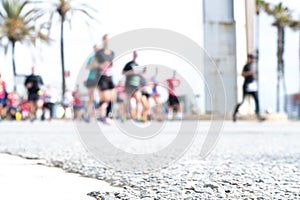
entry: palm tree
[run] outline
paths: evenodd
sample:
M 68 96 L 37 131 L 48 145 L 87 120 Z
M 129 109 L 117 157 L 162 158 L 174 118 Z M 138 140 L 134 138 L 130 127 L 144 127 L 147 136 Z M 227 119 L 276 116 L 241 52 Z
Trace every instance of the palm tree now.
M 272 25 L 276 27 L 277 29 L 277 104 L 276 109 L 277 107 L 277 113 L 280 109 L 280 84 L 282 81 L 283 87 L 283 92 L 285 97 L 283 102 L 284 106 L 284 110 L 286 111 L 286 99 L 287 91 L 285 79 L 285 72 L 283 54 L 284 54 L 285 36 L 285 28 L 289 26 L 292 20 L 291 13 L 291 12 L 288 8 L 283 6 L 282 2 L 281 2 L 272 7 L 272 9 L 267 13 L 274 17 L 274 21 Z
M 266 2 L 263 0 L 256 0 L 256 14 L 259 15 L 260 13 L 260 11 L 265 11 L 263 12 L 269 13 L 270 11 L 270 4 Z
M 276 109 L 278 113 L 280 109 L 280 85 L 282 81 L 284 91 L 284 95 L 286 99 L 287 90 L 285 79 L 284 73 L 285 74 L 284 62 L 283 58 L 285 41 L 285 28 L 291 25 L 292 20 L 293 21 L 291 16 L 291 12 L 288 8 L 283 6 L 282 2 L 272 6 L 268 3 L 267 3 L 263 0 L 256 0 L 256 4 L 257 14 L 258 16 L 260 11 L 261 10 L 265 11 L 268 15 L 271 15 L 274 19 L 274 21 L 272 25 L 276 27 L 277 29 L 277 83 L 277 94 Z M 284 108 L 286 111 L 286 100 L 285 98 L 284 101 Z
M 26 43 L 30 45 L 35 45 L 38 38 L 42 41 L 49 42 L 50 40 L 48 36 L 44 31 L 44 24 L 42 24 L 37 27 L 36 22 L 43 14 L 39 9 L 34 8 L 30 8 L 30 2 L 26 0 L 1 0 L 0 15 L 0 40 L 5 39 L 9 41 L 8 45 L 11 45 L 12 61 L 13 73 L 14 77 L 17 76 L 16 66 L 15 61 L 15 51 L 16 43 L 20 42 L 21 43 Z M 7 50 L 8 46 L 5 47 Z
M 82 3 L 81 3 L 75 0 L 56 0 L 56 2 L 52 3 L 51 6 L 50 14 L 50 18 L 49 22 L 51 27 L 53 20 L 54 16 L 58 15 L 59 19 L 60 27 L 60 48 L 62 75 L 62 96 L 63 98 L 66 88 L 65 73 L 64 42 L 64 26 L 65 22 L 67 22 L 71 25 L 72 20 L 74 15 L 76 14 L 76 16 L 81 16 L 87 24 L 88 26 L 88 19 L 91 20 L 95 20 L 95 18 L 89 13 L 94 13 L 97 11 L 86 4 Z

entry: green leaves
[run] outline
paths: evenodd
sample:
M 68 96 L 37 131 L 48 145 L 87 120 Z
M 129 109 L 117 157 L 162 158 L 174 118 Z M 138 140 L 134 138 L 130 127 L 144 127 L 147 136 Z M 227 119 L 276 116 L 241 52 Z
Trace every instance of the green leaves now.
M 293 19 L 292 16 L 292 12 L 289 8 L 284 6 L 282 2 L 277 3 L 279 4 L 272 5 L 268 3 L 267 3 L 263 0 L 256 0 L 256 8 L 258 15 L 260 10 L 262 10 L 274 18 L 274 21 L 272 25 L 277 26 L 284 27 L 288 26 L 294 28 L 298 27 L 299 26 L 299 22 L 298 21 Z
M 49 41 L 49 38 L 44 36 L 43 34 L 40 34 L 40 26 L 36 23 L 39 18 L 44 14 L 38 9 L 34 8 L 30 8 L 30 2 L 26 0 L 1 0 L 0 11 L 0 26 L 1 24 L 0 30 L 1 34 L 0 35 L 0 39 L 3 39 L 5 37 L 12 43 L 21 42 L 21 43 L 25 42 L 31 44 L 35 44 L 36 39 L 40 39 L 43 41 Z M 38 37 L 42 35 L 44 37 Z

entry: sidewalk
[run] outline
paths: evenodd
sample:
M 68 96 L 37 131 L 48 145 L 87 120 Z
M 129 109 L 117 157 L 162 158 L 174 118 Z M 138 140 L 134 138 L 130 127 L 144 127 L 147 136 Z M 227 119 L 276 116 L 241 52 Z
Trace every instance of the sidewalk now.
M 118 188 L 111 187 L 105 182 L 94 179 L 81 177 L 77 174 L 65 173 L 62 169 L 48 167 L 38 164 L 44 162 L 39 160 L 28 160 L 18 157 L 5 154 L 0 154 L 0 199 L 11 200 L 77 200 L 91 200 L 95 199 L 85 195 L 89 192 L 94 191 L 118 191 Z

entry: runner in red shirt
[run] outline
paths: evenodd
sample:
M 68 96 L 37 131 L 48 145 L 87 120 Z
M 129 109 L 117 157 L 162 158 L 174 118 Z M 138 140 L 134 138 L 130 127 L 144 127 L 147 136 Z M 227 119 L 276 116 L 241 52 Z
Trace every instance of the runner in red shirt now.
M 177 113 L 176 119 L 180 120 L 182 119 L 182 112 L 179 100 L 176 94 L 175 93 L 175 88 L 179 87 L 181 82 L 180 80 L 176 78 L 176 72 L 174 69 L 172 78 L 167 79 L 166 81 L 168 89 L 169 96 L 168 103 L 168 120 L 172 120 L 173 118 L 173 112 L 175 108 Z

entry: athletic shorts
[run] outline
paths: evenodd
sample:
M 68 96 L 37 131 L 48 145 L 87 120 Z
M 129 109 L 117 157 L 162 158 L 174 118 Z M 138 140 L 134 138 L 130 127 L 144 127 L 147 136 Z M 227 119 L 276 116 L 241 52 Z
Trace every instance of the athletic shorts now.
M 136 86 L 127 85 L 129 86 L 125 86 L 125 90 L 126 94 L 130 96 L 133 95 L 134 92 L 138 91 L 138 87 Z
M 160 95 L 157 90 L 157 87 L 153 87 L 152 90 L 152 96 L 159 97 Z
M 15 107 L 9 107 L 8 111 L 11 112 L 12 111 L 16 112 L 17 110 L 17 108 Z
M 87 88 L 93 88 L 97 86 L 97 80 L 91 80 L 89 79 L 85 81 L 84 84 Z
M 5 106 L 6 104 L 6 99 L 4 98 L 0 98 L 0 105 Z
M 84 107 L 82 105 L 73 105 L 74 110 L 80 110 Z
M 124 99 L 119 97 L 117 97 L 116 102 L 119 103 L 124 103 Z
M 148 98 L 150 97 L 150 94 L 146 92 L 143 91 L 142 94 L 142 96 L 146 96 L 144 97 Z
M 40 96 L 37 94 L 29 94 L 28 97 L 28 101 L 36 101 L 40 99 Z
M 110 90 L 114 88 L 114 84 L 111 76 L 106 76 L 102 75 L 98 83 L 98 86 L 101 91 Z
M 169 106 L 173 106 L 179 104 L 179 100 L 178 100 L 177 96 L 169 95 L 169 97 L 168 102 Z

